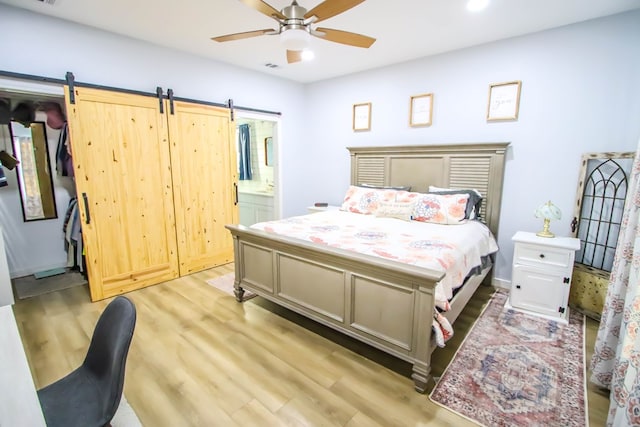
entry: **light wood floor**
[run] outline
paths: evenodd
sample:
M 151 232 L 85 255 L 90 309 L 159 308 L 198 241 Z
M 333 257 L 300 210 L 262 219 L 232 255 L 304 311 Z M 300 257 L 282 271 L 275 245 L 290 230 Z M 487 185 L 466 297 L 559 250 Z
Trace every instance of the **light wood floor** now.
M 242 304 L 205 283 L 207 279 L 233 272 L 233 265 L 226 265 L 127 294 L 137 307 L 137 325 L 127 364 L 125 384 L 125 396 L 144 426 L 423 426 L 459 426 L 474 425 L 467 420 L 431 402 L 427 395 L 415 392 L 410 378 L 411 366 L 258 298 Z M 91 304 L 87 287 L 78 287 L 15 302 L 14 310 L 36 386 L 40 388 L 65 375 L 80 364 L 84 356 L 96 321 L 109 300 Z M 456 333 L 445 349 L 434 352 L 433 375 L 440 375 L 468 330 L 489 298 L 492 287 L 481 287 L 456 324 Z M 588 384 L 590 426 L 604 425 L 608 404 L 608 394 Z M 587 319 L 587 364 L 590 358 L 597 329 L 596 321 Z

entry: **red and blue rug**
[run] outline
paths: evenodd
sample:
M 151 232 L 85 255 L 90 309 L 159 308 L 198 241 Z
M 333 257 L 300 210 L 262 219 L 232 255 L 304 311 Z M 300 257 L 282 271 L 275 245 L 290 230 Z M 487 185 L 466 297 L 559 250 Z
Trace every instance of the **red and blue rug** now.
M 562 325 L 554 321 L 504 308 L 507 297 L 505 292 L 497 291 L 474 325 L 430 395 L 431 400 L 481 425 L 490 426 L 581 426 L 587 425 L 585 387 L 584 316 L 572 310 L 568 325 Z

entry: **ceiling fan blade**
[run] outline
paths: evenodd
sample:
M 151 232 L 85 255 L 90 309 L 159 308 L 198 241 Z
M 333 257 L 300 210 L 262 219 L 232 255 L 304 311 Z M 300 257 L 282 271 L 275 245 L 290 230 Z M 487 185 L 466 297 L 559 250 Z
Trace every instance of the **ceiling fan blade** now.
M 291 64 L 292 63 L 298 62 L 302 61 L 302 51 L 299 51 L 287 50 L 287 62 Z
M 277 30 L 269 29 L 261 29 L 263 30 L 258 30 L 239 33 L 230 34 L 211 38 L 213 40 L 219 42 L 223 42 L 236 40 L 254 37 L 259 36 L 270 33 L 275 33 Z
M 314 22 L 316 23 L 330 18 L 354 7 L 363 2 L 365 0 L 326 0 L 309 11 L 303 17 L 307 19 L 315 15 L 317 18 Z
M 258 11 L 270 17 L 275 17 L 281 19 L 287 19 L 282 13 L 265 2 L 261 0 L 240 0 L 241 2 Z
M 363 48 L 369 48 L 376 40 L 376 39 L 364 35 L 338 30 L 326 28 L 316 28 L 315 31 L 312 31 L 312 35 L 330 41 Z

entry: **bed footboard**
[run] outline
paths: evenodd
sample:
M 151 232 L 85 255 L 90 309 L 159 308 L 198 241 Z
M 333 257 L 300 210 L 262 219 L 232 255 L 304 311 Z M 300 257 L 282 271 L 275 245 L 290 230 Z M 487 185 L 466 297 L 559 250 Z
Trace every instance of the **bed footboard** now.
M 413 364 L 412 378 L 417 391 L 424 392 L 430 377 L 430 360 L 432 351 L 431 328 L 435 301 L 433 289 L 444 273 L 328 247 L 321 246 L 236 225 L 227 225 L 234 242 L 235 268 L 235 296 L 240 302 L 245 288 L 291 310 Z

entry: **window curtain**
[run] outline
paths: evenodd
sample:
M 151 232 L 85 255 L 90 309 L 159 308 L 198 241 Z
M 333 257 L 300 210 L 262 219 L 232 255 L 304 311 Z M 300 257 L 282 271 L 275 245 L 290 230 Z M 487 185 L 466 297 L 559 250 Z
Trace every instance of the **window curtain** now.
M 626 200 L 618 242 L 593 356 L 591 362 L 591 382 L 611 390 L 609 411 L 607 422 L 607 426 L 640 426 L 640 339 L 639 335 L 640 331 L 640 229 L 639 225 L 640 203 L 640 143 L 632 167 L 629 189 Z
M 239 180 L 252 180 L 251 159 L 251 151 L 250 130 L 248 124 L 241 124 L 239 127 L 238 139 L 239 149 Z

